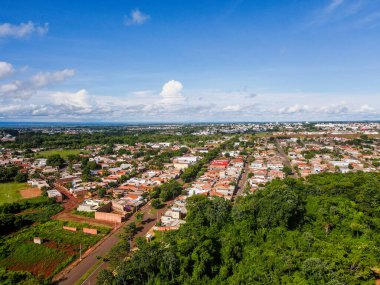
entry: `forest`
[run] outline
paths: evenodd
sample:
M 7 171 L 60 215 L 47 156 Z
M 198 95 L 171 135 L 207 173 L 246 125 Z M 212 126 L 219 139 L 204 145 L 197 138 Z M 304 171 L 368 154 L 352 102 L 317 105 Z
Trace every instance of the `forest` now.
M 0 146 L 8 148 L 19 149 L 27 149 L 39 147 L 50 149 L 60 148 L 67 149 L 78 149 L 93 144 L 104 144 L 108 145 L 119 144 L 125 144 L 134 145 L 139 142 L 143 143 L 154 142 L 177 142 L 191 146 L 199 145 L 199 141 L 205 141 L 220 138 L 221 135 L 211 135 L 197 136 L 191 135 L 191 129 L 185 128 L 180 129 L 181 134 L 164 134 L 157 130 L 145 131 L 141 131 L 137 133 L 132 133 L 128 131 L 120 129 L 112 129 L 99 132 L 89 132 L 74 134 L 56 133 L 55 135 L 34 131 L 27 131 L 17 134 L 15 142 L 0 142 Z
M 264 189 L 231 202 L 218 198 L 211 200 L 204 196 L 196 195 L 188 198 L 186 224 L 176 231 L 166 232 L 148 244 L 142 239 L 138 241 L 139 249 L 112 270 L 103 270 L 98 278 L 98 284 L 240 284 L 324 284 L 328 285 L 351 284 L 374 284 L 380 273 L 380 173 L 359 173 L 337 174 L 328 173 L 309 176 L 306 180 L 289 178 L 272 181 Z

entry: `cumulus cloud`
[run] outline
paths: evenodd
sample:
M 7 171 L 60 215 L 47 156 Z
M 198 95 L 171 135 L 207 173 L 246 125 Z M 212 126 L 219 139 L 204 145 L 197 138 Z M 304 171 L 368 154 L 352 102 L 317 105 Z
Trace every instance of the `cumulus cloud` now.
M 14 99 L 26 99 L 30 97 L 34 94 L 41 88 L 50 84 L 58 83 L 63 81 L 67 78 L 73 76 L 76 72 L 72 69 L 64 69 L 64 70 L 53 72 L 42 72 L 37 74 L 33 76 L 28 80 L 23 81 L 15 80 L 11 82 L 0 84 L 0 98 L 11 100 Z
M 185 101 L 185 97 L 181 94 L 182 89 L 183 91 L 183 86 L 181 82 L 174 80 L 170 80 L 163 85 L 160 95 L 162 98 L 161 103 L 162 103 L 166 105 L 173 105 L 182 103 Z
M 31 86 L 28 83 L 17 80 L 1 85 L 0 86 L 0 98 L 11 100 L 26 99 L 30 97 L 35 91 L 35 89 Z
M 71 69 L 64 69 L 64 70 L 53 72 L 41 72 L 35 75 L 31 78 L 31 82 L 35 85 L 33 86 L 40 87 L 45 86 L 51 83 L 55 83 L 64 81 L 67 77 L 71 77 L 75 75 L 75 70 Z
M 150 16 L 146 14 L 145 14 L 138 9 L 132 10 L 129 16 L 125 16 L 124 20 L 124 24 L 127 26 L 137 25 L 141 25 L 148 21 L 150 18 Z
M 22 80 L 14 80 L 0 85 L 0 117 L 9 119 L 41 117 L 47 121 L 52 119 L 73 120 L 98 120 L 102 117 L 116 121 L 204 121 L 217 120 L 253 121 L 264 120 L 268 121 L 287 120 L 360 119 L 372 119 L 378 117 L 380 113 L 377 96 L 368 96 L 362 95 L 361 100 L 362 104 L 358 106 L 356 100 L 352 100 L 350 95 L 341 96 L 329 94 L 281 93 L 264 93 L 256 101 L 256 94 L 244 89 L 236 89 L 231 91 L 215 90 L 186 90 L 186 94 L 192 94 L 193 96 L 184 96 L 184 86 L 181 81 L 171 80 L 163 84 L 161 89 L 136 91 L 126 97 L 116 96 L 92 96 L 86 89 L 64 90 L 59 92 L 49 90 L 48 86 L 53 86 L 76 74 L 73 69 L 64 69 L 59 71 L 41 72 Z M 337 98 L 344 101 L 337 101 Z
M 9 63 L 2 61 L 0 61 L 0 80 L 5 77 L 11 75 L 14 71 L 14 70 L 13 66 Z
M 92 111 L 92 107 L 88 93 L 85 89 L 83 89 L 76 92 L 57 92 L 53 94 L 52 93 L 53 104 L 55 105 L 64 107 L 70 110 L 74 110 L 80 113 L 89 113 Z
M 26 23 L 22 23 L 18 25 L 14 25 L 10 23 L 6 23 L 0 24 L 0 37 L 7 37 L 22 38 L 30 36 L 32 34 L 43 35 L 47 33 L 49 29 L 49 27 L 48 23 L 43 24 L 45 25 L 40 25 L 36 24 L 31 21 L 30 21 Z

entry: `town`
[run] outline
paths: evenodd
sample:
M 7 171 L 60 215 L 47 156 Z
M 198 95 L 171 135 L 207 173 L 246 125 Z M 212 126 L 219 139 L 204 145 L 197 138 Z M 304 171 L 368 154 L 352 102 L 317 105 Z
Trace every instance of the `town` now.
M 271 181 L 292 178 L 305 178 L 311 175 L 325 173 L 380 172 L 380 122 L 354 123 L 309 123 L 227 124 L 134 126 L 111 129 L 74 127 L 55 127 L 51 129 L 4 129 L 0 131 L 0 200 L 2 244 L 5 253 L 0 256 L 0 265 L 8 270 L 28 272 L 34 276 L 58 281 L 62 284 L 76 284 L 77 280 L 95 282 L 100 270 L 110 266 L 106 256 L 118 242 L 125 228 L 134 228 L 129 238 L 130 250 L 138 246 L 138 238 L 149 242 L 170 231 L 178 230 L 186 221 L 186 200 L 197 194 L 211 199 L 222 198 L 233 203 L 241 196 L 245 196 L 264 188 Z M 51 139 L 62 135 L 73 139 L 79 148 L 59 146 L 59 142 Z M 78 137 L 98 136 L 99 143 L 89 144 L 77 143 Z M 126 138 L 135 137 L 131 143 L 120 143 L 118 132 L 125 132 Z M 25 141 L 23 136 L 32 134 L 37 143 Z M 15 247 L 21 240 L 26 249 L 20 250 Z M 144 135 L 145 131 L 153 132 L 148 140 Z M 111 143 L 100 143 L 108 137 Z M 104 257 L 99 264 L 99 256 Z M 123 253 L 126 257 L 129 251 Z

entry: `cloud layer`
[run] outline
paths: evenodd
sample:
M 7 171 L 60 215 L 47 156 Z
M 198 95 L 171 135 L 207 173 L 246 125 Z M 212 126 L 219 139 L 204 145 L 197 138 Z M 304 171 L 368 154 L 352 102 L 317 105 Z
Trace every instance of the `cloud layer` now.
M 362 95 L 359 105 L 356 99 L 361 95 L 333 94 L 284 93 L 256 92 L 245 87 L 227 91 L 221 90 L 195 90 L 187 89 L 181 81 L 172 79 L 167 81 L 153 90 L 137 90 L 123 96 L 116 94 L 109 96 L 94 95 L 84 87 L 73 90 L 66 85 L 66 81 L 75 76 L 75 70 L 70 68 L 52 71 L 41 71 L 25 77 L 24 71 L 19 70 L 10 63 L 0 61 L 0 118 L 9 120 L 76 121 L 133 121 L 164 122 L 187 121 L 281 121 L 316 120 L 379 119 L 380 109 L 379 95 Z

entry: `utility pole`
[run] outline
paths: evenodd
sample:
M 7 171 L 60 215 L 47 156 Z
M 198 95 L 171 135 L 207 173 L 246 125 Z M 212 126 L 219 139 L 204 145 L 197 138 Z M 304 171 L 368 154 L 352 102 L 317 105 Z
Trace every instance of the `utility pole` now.
M 82 261 L 82 251 L 81 242 L 80 245 L 80 261 Z

